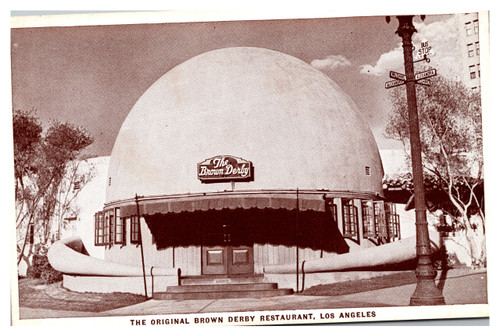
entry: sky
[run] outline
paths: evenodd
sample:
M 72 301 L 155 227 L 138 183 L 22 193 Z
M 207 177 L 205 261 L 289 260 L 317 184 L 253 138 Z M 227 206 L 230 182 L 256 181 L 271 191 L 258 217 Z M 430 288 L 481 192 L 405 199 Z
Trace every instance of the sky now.
M 360 17 L 200 22 L 110 25 L 67 27 L 18 28 L 11 30 L 12 96 L 13 109 L 28 110 L 35 109 L 41 121 L 46 125 L 52 120 L 67 121 L 86 128 L 96 140 L 86 154 L 92 156 L 110 155 L 116 137 L 123 121 L 141 95 L 158 79 L 172 68 L 197 55 L 215 49 L 239 46 L 262 47 L 282 52 L 298 58 L 325 73 L 351 97 L 372 129 L 380 149 L 400 148 L 399 142 L 384 138 L 384 129 L 391 106 L 384 82 L 391 80 L 388 75 L 390 70 L 403 72 L 403 56 L 400 37 L 395 34 L 398 24 L 395 17 L 387 24 L 384 16 Z M 418 33 L 414 34 L 413 42 L 417 45 L 424 39 L 428 40 L 435 52 L 429 65 L 437 69 L 439 74 L 454 77 L 461 76 L 456 65 L 463 52 L 459 52 L 457 18 L 452 15 L 428 15 L 423 22 L 416 16 L 414 20 Z

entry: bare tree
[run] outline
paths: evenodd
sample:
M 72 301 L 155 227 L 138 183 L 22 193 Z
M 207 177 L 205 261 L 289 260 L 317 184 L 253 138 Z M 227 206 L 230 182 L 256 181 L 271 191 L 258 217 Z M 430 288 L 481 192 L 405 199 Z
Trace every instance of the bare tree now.
M 431 181 L 447 195 L 455 211 L 451 213 L 461 224 L 467 239 L 469 252 L 474 262 L 478 264 L 484 264 L 486 260 L 485 240 L 484 211 L 482 198 L 483 176 L 483 146 L 481 105 L 480 94 L 465 87 L 462 83 L 438 76 L 433 81 L 431 86 L 425 87 L 419 86 L 417 92 L 422 148 L 422 157 L 426 179 Z M 401 141 L 406 148 L 409 144 L 409 134 L 407 108 L 403 90 L 394 90 L 391 94 L 393 108 L 386 129 L 387 136 Z M 476 215 L 480 218 L 479 227 L 471 222 L 471 215 Z

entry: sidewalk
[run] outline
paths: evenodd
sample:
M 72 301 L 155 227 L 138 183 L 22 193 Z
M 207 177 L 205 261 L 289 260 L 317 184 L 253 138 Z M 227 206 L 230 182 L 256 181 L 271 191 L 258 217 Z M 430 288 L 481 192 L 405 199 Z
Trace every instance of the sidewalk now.
M 408 306 L 410 298 L 415 290 L 416 284 L 400 286 L 353 294 L 338 296 L 306 296 L 298 294 L 260 299 L 236 299 L 177 301 L 171 302 L 167 301 L 151 300 L 136 305 L 105 312 L 106 315 L 114 316 L 139 314 L 173 314 L 196 313 L 232 312 L 245 311 L 319 309 L 352 308 L 395 306 Z M 486 280 L 486 271 L 464 275 L 458 274 L 449 274 L 443 288 L 443 294 L 448 305 L 464 304 L 487 304 Z
M 417 284 L 406 285 L 340 296 L 309 296 L 297 294 L 292 295 L 257 299 L 252 298 L 238 299 L 168 301 L 158 300 L 150 300 L 134 305 L 98 313 L 94 313 L 40 309 L 20 307 L 20 316 L 24 319 L 34 318 L 67 317 L 85 317 L 128 316 L 204 313 L 282 310 L 323 309 L 401 306 L 408 306 L 410 298 Z M 487 304 L 487 286 L 486 271 L 452 270 L 447 275 L 443 288 L 443 294 L 448 305 L 473 304 Z

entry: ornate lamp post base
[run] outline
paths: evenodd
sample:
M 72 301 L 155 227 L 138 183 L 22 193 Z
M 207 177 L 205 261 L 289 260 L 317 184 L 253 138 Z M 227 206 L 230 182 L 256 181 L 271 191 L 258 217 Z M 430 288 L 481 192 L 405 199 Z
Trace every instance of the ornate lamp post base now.
M 431 305 L 446 305 L 445 301 L 441 291 L 437 287 L 435 283 L 435 278 L 437 273 L 432 264 L 430 257 L 426 256 L 420 258 L 416 269 L 417 285 L 415 290 L 410 300 L 410 306 Z

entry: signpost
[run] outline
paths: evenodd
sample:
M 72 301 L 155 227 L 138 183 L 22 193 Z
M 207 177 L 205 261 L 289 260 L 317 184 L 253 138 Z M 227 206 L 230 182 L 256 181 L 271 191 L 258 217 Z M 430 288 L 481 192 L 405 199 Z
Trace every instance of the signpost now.
M 429 86 L 432 84 L 427 78 L 432 77 L 437 75 L 437 69 L 430 69 L 425 71 L 414 74 L 414 79 L 415 83 L 422 85 Z M 393 71 L 389 71 L 389 77 L 395 79 L 385 83 L 385 88 L 388 89 L 403 85 L 407 83 L 406 75 Z
M 413 23 L 413 15 L 407 15 L 405 16 L 396 16 L 399 22 L 399 26 L 396 32 L 402 39 L 403 45 L 403 51 L 406 80 L 406 91 L 408 111 L 408 120 L 414 190 L 415 218 L 416 230 L 416 245 L 417 265 L 415 271 L 417 282 L 416 288 L 410 300 L 410 305 L 444 305 L 445 301 L 442 292 L 437 287 L 435 281 L 437 273 L 432 263 L 430 241 L 426 213 L 427 207 L 425 197 L 425 192 L 423 172 L 418 110 L 417 112 L 417 101 L 415 84 L 426 78 L 437 75 L 436 69 L 432 69 L 415 74 L 414 72 L 413 47 L 411 39 L 412 35 L 417 31 Z M 428 44 L 424 45 L 428 49 L 421 52 L 429 53 L 430 49 Z M 429 62 L 429 58 L 425 54 L 423 59 Z M 386 17 L 387 22 L 391 20 Z

